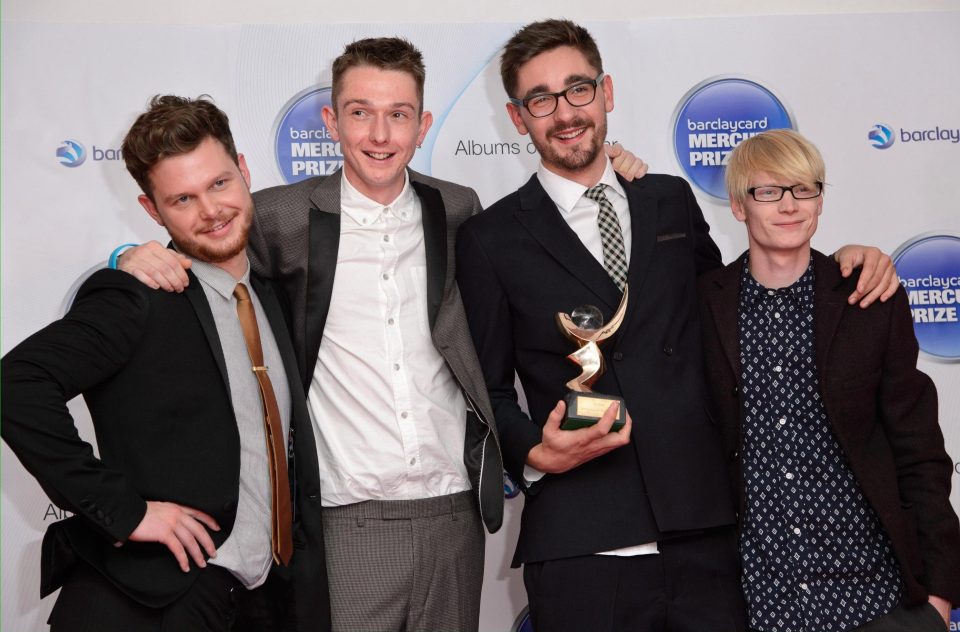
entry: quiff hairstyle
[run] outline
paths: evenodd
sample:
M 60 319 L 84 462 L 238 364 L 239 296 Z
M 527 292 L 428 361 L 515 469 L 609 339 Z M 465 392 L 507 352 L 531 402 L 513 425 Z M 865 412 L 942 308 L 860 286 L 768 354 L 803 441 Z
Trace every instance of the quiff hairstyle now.
M 514 34 L 504 47 L 500 62 L 500 74 L 505 91 L 511 98 L 521 98 L 517 93 L 517 77 L 520 67 L 538 55 L 562 46 L 570 46 L 582 53 L 589 64 L 595 68 L 598 74 L 603 72 L 602 61 L 596 42 L 586 29 L 568 20 L 556 19 L 548 19 L 527 25 Z
M 238 158 L 227 115 L 212 103 L 207 94 L 195 99 L 169 95 L 156 95 L 150 100 L 148 110 L 138 117 L 124 138 L 122 145 L 122 154 L 127 170 L 136 181 L 145 195 L 153 201 L 153 190 L 149 175 L 153 167 L 163 159 L 188 153 L 197 148 L 208 136 L 221 143 L 234 162 L 239 165 Z
M 811 184 L 817 182 L 825 183 L 825 165 L 819 150 L 809 141 L 797 132 L 790 129 L 777 129 L 766 131 L 742 141 L 734 149 L 727 164 L 725 177 L 728 191 L 734 202 L 742 203 L 748 195 L 751 177 L 754 173 L 762 171 L 791 182 Z
M 355 41 L 346 46 L 343 53 L 334 60 L 332 67 L 333 80 L 331 98 L 335 110 L 337 106 L 337 98 L 342 85 L 343 77 L 348 70 L 355 67 L 369 66 L 388 71 L 397 71 L 409 74 L 415 81 L 419 103 L 418 112 L 422 113 L 425 77 L 425 68 L 421 52 L 406 39 L 397 37 L 385 37 L 383 38 L 368 38 Z

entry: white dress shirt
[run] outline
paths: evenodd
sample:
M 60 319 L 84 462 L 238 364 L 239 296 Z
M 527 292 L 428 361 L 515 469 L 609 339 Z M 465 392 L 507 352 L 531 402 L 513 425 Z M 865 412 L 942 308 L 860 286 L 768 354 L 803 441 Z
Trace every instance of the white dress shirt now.
M 598 223 L 599 203 L 584 196 L 589 187 L 564 178 L 548 170 L 541 161 L 537 173 L 538 179 L 548 195 L 558 208 L 562 217 L 590 252 L 603 265 L 602 239 Z M 630 209 L 625 190 L 617 179 L 611 163 L 608 158 L 605 170 L 598 183 L 607 185 L 604 192 L 612 206 L 620 224 L 626 258 L 629 266 L 632 242 Z M 651 542 L 610 551 L 598 552 L 599 555 L 632 556 L 658 553 L 657 542 Z M 524 472 L 524 477 L 528 483 L 537 481 L 546 474 L 526 465 Z
M 337 506 L 370 500 L 418 499 L 455 493 L 471 489 L 463 460 L 466 404 L 457 382 L 432 342 L 427 309 L 427 270 L 421 204 L 408 179 L 398 198 L 384 206 L 360 194 L 344 176 L 341 180 L 341 227 L 335 279 L 317 362 L 308 394 L 308 408 L 316 431 L 319 456 L 322 505 Z

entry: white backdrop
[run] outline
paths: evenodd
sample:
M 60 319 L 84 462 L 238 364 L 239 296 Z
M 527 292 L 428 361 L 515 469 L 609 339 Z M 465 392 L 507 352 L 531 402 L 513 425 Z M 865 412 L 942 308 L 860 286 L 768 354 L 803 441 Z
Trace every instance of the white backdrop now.
M 473 186 L 487 204 L 520 185 L 535 168 L 535 160 L 506 118 L 496 65 L 497 50 L 518 25 L 514 22 L 366 24 L 146 24 L 66 23 L 46 18 L 3 22 L 2 39 L 2 298 L 2 352 L 59 315 L 80 273 L 100 263 L 117 243 L 166 237 L 136 205 L 137 189 L 116 153 L 126 129 L 153 93 L 210 94 L 230 116 L 238 147 L 246 155 L 256 189 L 284 182 L 274 154 L 275 126 L 293 95 L 329 82 L 328 66 L 346 42 L 365 36 L 404 35 L 423 49 L 428 69 L 425 103 L 437 120 L 412 166 L 420 171 Z M 960 131 L 960 11 L 929 13 L 638 19 L 616 22 L 583 22 L 597 38 L 615 89 L 615 110 L 610 117 L 609 134 L 648 160 L 655 171 L 684 175 L 672 137 L 674 117 L 688 91 L 705 80 L 730 74 L 749 78 L 778 95 L 801 131 L 819 145 L 826 159 L 829 185 L 815 247 L 828 252 L 850 241 L 874 244 L 892 253 L 919 234 L 960 235 L 960 216 L 954 188 L 960 160 L 960 144 L 949 137 Z M 13 632 L 41 630 L 53 600 L 39 601 L 39 544 L 47 524 L 61 516 L 5 445 L 2 449 L 2 630 Z M 505 529 L 488 539 L 481 629 L 507 631 L 525 602 L 518 572 L 508 569 L 522 500 L 509 500 Z M 941 421 L 952 456 L 960 456 L 960 375 L 957 363 L 922 355 L 920 366 L 936 380 L 941 396 Z M 698 190 L 698 198 L 727 261 L 746 245 L 742 226 L 733 221 L 725 204 Z M 67 139 L 84 146 L 86 158 L 78 167 L 66 167 L 56 153 Z M 877 149 L 867 135 L 878 123 L 887 126 L 895 141 L 886 149 Z M 904 141 L 913 131 L 946 130 L 944 140 Z M 83 434 L 93 437 L 81 401 L 72 404 Z M 946 335 L 960 341 L 959 325 L 945 324 Z M 518 143 L 519 152 L 501 154 L 502 143 Z M 945 264 L 960 276 L 960 257 Z

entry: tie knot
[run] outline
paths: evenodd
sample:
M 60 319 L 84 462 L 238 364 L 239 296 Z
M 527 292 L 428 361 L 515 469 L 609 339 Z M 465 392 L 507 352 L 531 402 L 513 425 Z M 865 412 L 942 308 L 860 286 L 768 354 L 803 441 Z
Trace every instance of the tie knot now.
M 248 290 L 243 283 L 238 283 L 235 287 L 233 294 L 236 297 L 238 301 L 250 301 L 250 296 Z
M 598 202 L 606 199 L 605 192 L 606 184 L 599 184 L 586 190 L 584 194 L 587 198 Z

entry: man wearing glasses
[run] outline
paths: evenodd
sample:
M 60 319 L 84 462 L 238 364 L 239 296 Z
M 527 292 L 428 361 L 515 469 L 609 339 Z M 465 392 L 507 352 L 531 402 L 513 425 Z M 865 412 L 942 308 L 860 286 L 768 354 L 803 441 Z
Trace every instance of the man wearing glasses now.
M 695 275 L 722 266 L 720 255 L 688 184 L 676 176 L 648 175 L 637 184 L 618 179 L 601 151 L 606 135 L 606 113 L 613 109 L 613 80 L 604 74 L 597 45 L 586 30 L 564 20 L 549 20 L 524 26 L 506 45 L 501 60 L 501 76 L 510 101 L 506 108 L 519 133 L 530 135 L 542 158 L 537 173 L 517 191 L 463 224 L 457 238 L 458 280 L 500 435 L 504 465 L 527 494 L 514 565 L 522 565 L 535 630 L 674 632 L 727 632 L 746 629 L 738 576 L 733 504 L 724 478 L 729 456 L 722 453 L 719 433 L 706 412 Z M 616 411 L 612 405 L 593 427 L 562 431 L 564 384 L 577 373 L 564 357 L 574 349 L 554 323 L 555 315 L 585 305 L 597 306 L 608 323 L 629 285 L 627 309 L 619 330 L 604 346 L 605 372 L 593 386 L 598 393 L 623 396 L 628 414 L 621 430 L 610 432 Z M 530 414 L 520 409 L 514 384 L 515 371 L 522 383 Z M 897 285 L 891 269 L 878 293 L 892 294 Z
M 944 631 L 951 603 L 960 600 L 960 529 L 949 499 L 952 469 L 937 420 L 937 392 L 931 380 L 916 368 L 918 350 L 905 291 L 901 287 L 890 302 L 860 311 L 843 301 L 857 277 L 842 278 L 836 262 L 810 248 L 823 205 L 824 162 L 815 146 L 792 130 L 773 130 L 744 141 L 733 152 L 725 173 L 734 217 L 747 225 L 749 248 L 736 262 L 699 278 L 704 345 L 713 412 L 728 451 L 740 450 L 743 458 L 729 465 L 729 479 L 740 508 L 739 541 L 750 629 L 766 632 L 803 630 L 924 631 Z M 739 386 L 739 401 L 728 394 Z

